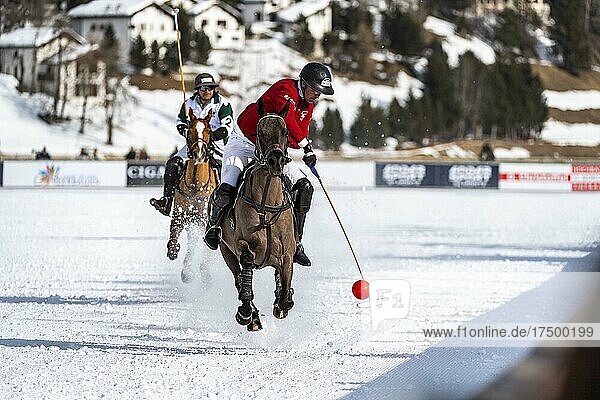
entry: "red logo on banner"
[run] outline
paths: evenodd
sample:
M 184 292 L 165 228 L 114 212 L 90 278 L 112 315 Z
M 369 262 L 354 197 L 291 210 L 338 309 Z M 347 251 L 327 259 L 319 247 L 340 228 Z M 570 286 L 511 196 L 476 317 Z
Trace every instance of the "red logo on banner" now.
M 529 172 L 522 173 L 520 172 L 513 173 L 500 173 L 500 180 L 532 181 L 560 182 L 566 182 L 570 181 L 570 174 L 556 173 L 547 173 L 539 172 L 541 173 Z
M 583 165 L 572 165 L 572 172 L 575 173 L 600 173 L 600 164 L 587 164 Z
M 578 165 L 572 165 L 572 191 L 600 191 L 600 164 L 580 164 Z
M 576 183 L 572 184 L 572 191 L 600 191 L 600 182 L 598 183 Z

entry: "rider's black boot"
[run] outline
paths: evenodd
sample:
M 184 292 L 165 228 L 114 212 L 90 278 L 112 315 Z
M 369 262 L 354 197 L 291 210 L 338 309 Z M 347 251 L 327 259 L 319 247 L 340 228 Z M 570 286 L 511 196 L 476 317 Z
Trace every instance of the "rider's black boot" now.
M 293 207 L 296 225 L 296 229 L 298 234 L 298 241 L 294 257 L 294 262 L 307 267 L 311 266 L 311 262 L 307 255 L 305 254 L 303 246 L 301 243 L 306 217 L 311 205 L 312 195 L 314 190 L 312 185 L 307 178 L 300 178 L 292 188 L 292 192 L 294 192 L 294 202 Z
M 228 209 L 233 203 L 235 199 L 237 188 L 226 183 L 221 183 L 211 195 L 209 205 L 209 215 L 207 223 L 207 229 L 203 240 L 210 249 L 215 250 L 218 248 L 221 238 L 221 223 Z
M 183 160 L 179 157 L 175 156 L 168 160 L 165 166 L 163 195 L 160 199 L 150 198 L 150 204 L 156 208 L 160 213 L 166 216 L 170 216 L 175 189 L 179 183 L 183 170 Z
M 299 233 L 299 237 L 294 256 L 294 262 L 300 265 L 307 267 L 311 266 L 311 262 L 307 255 L 305 254 L 303 246 L 301 243 L 302 235 L 306 214 L 297 213 L 295 209 L 294 211 L 295 213 L 296 227 Z

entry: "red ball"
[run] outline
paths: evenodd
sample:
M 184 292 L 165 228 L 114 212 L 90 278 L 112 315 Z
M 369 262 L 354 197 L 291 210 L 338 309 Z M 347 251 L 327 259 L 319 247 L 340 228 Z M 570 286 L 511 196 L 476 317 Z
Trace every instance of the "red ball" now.
M 358 280 L 353 284 L 352 289 L 353 295 L 358 299 L 363 300 L 368 298 L 369 296 L 369 283 L 365 280 Z

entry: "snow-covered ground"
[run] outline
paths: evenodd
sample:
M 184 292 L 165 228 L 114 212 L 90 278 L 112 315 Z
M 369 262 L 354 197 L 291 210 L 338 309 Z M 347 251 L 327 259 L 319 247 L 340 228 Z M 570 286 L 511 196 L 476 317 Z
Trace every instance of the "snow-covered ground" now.
M 580 262 L 599 241 L 600 204 L 594 194 L 520 193 L 490 191 L 402 190 L 331 191 L 332 197 L 353 242 L 367 279 L 404 279 L 411 284 L 409 317 L 397 322 L 385 322 L 379 331 L 371 332 L 368 309 L 351 297 L 350 286 L 359 277 L 338 225 L 321 191 L 316 192 L 303 243 L 314 263 L 311 269 L 294 268 L 295 306 L 285 320 L 275 320 L 270 313 L 273 296 L 272 269 L 255 272 L 256 302 L 263 314 L 264 331 L 250 334 L 235 323 L 233 316 L 237 303 L 231 275 L 217 254 L 211 253 L 202 279 L 187 286 L 178 280 L 182 261 L 169 262 L 164 255 L 169 220 L 155 213 L 146 200 L 159 192 L 158 188 L 112 190 L 0 190 L 0 358 L 0 398 L 22 399 L 141 398 L 280 398 L 284 399 L 382 398 L 373 388 L 402 394 L 401 398 L 417 398 L 429 391 L 427 398 L 441 398 L 470 396 L 527 354 L 527 349 L 436 349 L 436 360 L 420 329 L 443 324 L 457 324 L 477 318 L 540 286 L 573 262 Z M 453 368 L 441 367 L 439 360 L 453 360 Z
M 563 92 L 546 90 L 542 93 L 546 99 L 547 106 L 551 108 L 555 108 L 566 111 L 577 111 L 589 109 L 600 109 L 600 91 L 594 90 L 586 90 L 562 91 Z
M 587 123 L 571 124 L 551 119 L 545 122 L 544 127 L 541 134 L 541 138 L 551 143 L 562 145 L 596 146 L 600 145 L 600 125 Z
M 468 51 L 470 51 L 482 62 L 489 65 L 495 63 L 495 53 L 492 47 L 477 37 L 464 38 L 456 34 L 456 28 L 454 24 L 432 16 L 428 16 L 423 25 L 426 30 L 430 31 L 439 36 L 443 37 L 442 46 L 448 57 L 448 62 L 451 67 L 457 67 L 459 62 L 459 57 Z

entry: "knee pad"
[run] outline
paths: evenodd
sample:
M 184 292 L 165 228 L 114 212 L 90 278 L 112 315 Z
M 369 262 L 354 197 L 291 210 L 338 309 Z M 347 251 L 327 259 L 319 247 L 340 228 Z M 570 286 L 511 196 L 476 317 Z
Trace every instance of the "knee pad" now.
M 170 167 L 174 169 L 176 168 L 179 173 L 183 170 L 184 164 L 183 159 L 178 156 L 175 156 L 171 158 L 166 162 L 166 168 Z
M 292 188 L 292 192 L 294 193 L 294 209 L 298 212 L 305 214 L 310 210 L 310 207 L 314 190 L 313 186 L 310 181 L 306 178 L 301 178 L 296 182 Z
M 235 198 L 237 192 L 237 188 L 233 186 L 226 183 L 221 183 L 213 193 L 211 197 L 212 201 L 220 208 L 226 207 L 232 204 Z

